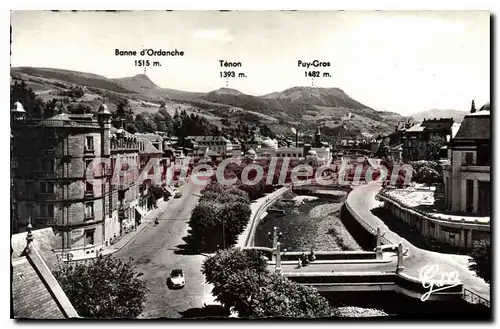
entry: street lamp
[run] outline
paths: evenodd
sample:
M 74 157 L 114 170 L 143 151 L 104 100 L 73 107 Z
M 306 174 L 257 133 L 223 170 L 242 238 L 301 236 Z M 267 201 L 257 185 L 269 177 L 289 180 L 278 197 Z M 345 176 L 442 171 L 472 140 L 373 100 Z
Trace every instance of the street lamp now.
M 282 233 L 277 230 L 279 229 L 275 226 L 274 228 L 273 226 L 273 232 L 268 232 L 269 237 L 272 233 L 272 249 L 276 249 L 278 240 L 278 237 L 282 236 Z

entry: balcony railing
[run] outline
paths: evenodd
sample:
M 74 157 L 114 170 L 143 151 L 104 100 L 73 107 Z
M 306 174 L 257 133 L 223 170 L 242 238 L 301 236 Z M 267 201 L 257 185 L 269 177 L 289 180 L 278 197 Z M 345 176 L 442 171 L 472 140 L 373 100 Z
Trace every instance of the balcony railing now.
M 84 198 L 93 198 L 94 196 L 94 191 L 92 190 L 87 190 L 85 191 L 84 192 Z
M 128 218 L 128 212 L 125 211 L 128 210 L 124 208 L 122 204 L 118 210 L 118 215 L 119 219 L 124 219 Z
M 36 178 L 54 178 L 56 177 L 56 173 L 54 171 L 46 170 L 35 170 L 34 173 Z
M 41 192 L 36 194 L 36 199 L 41 200 L 55 200 L 56 197 L 54 192 Z
M 490 307 L 490 301 L 484 298 L 465 288 L 463 290 L 463 299 L 473 304 L 479 304 L 483 305 L 487 307 Z
M 468 172 L 480 172 L 489 173 L 490 171 L 490 166 L 486 166 L 470 165 L 462 165 L 461 167 L 461 171 Z
M 84 221 L 89 221 L 94 220 L 94 214 L 84 214 Z
M 94 154 L 95 150 L 92 146 L 92 148 L 84 147 L 84 154 Z

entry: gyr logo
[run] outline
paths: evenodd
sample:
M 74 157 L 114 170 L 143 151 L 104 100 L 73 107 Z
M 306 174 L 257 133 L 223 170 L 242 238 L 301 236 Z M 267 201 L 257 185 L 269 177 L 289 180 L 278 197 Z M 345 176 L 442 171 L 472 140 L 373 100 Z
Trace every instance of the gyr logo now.
M 445 272 L 441 272 L 439 275 L 439 265 L 426 265 L 420 270 L 419 277 L 422 282 L 423 287 L 430 290 L 421 296 L 421 301 L 427 301 L 431 295 L 433 293 L 451 288 L 457 286 L 461 283 L 459 279 L 459 275 L 457 271 Z

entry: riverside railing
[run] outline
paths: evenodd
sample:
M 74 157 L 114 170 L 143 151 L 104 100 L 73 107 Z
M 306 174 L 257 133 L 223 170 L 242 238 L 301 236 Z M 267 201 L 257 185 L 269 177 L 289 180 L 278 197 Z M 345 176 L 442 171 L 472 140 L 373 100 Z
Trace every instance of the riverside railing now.
M 468 289 L 467 288 L 463 288 L 463 299 L 468 302 L 472 304 L 480 304 L 486 306 L 486 307 L 490 307 L 490 301 L 485 298 L 482 297 Z
M 251 217 L 248 225 L 251 225 L 249 231 L 248 229 L 248 234 L 244 241 L 244 247 L 253 246 L 253 240 L 255 233 L 256 228 L 264 211 L 273 203 L 287 191 L 292 187 L 283 187 L 278 190 L 266 196 L 266 201 L 261 205 L 259 207 L 253 216 Z
M 434 221 L 438 220 L 439 221 L 453 223 L 464 223 L 478 225 L 488 227 L 491 225 L 488 223 L 480 223 L 477 219 L 473 220 L 467 220 L 463 217 L 460 221 L 452 219 L 451 217 L 446 218 L 430 213 L 424 211 L 415 207 L 411 207 L 406 205 L 399 199 L 395 197 L 388 194 L 386 189 L 382 189 L 377 196 L 377 197 L 391 201 L 407 211 L 416 213 L 421 216 L 428 220 Z
M 360 223 L 363 228 L 371 234 L 375 236 L 377 235 L 377 230 L 365 221 L 354 211 L 352 209 L 346 199 L 345 205 L 346 204 L 347 209 L 352 216 L 354 218 Z M 390 244 L 394 244 L 386 238 L 385 237 L 381 237 L 381 243 L 385 245 Z

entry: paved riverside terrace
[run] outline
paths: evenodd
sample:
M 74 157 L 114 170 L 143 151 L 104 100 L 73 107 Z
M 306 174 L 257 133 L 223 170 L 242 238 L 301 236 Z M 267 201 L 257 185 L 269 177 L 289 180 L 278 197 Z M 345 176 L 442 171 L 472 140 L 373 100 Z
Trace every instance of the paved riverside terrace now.
M 339 272 L 361 272 L 366 271 L 370 272 L 379 271 L 395 272 L 397 265 L 397 255 L 394 253 L 385 253 L 384 257 L 390 257 L 390 262 L 380 263 L 339 263 L 337 264 L 312 262 L 305 266 L 299 268 L 295 261 L 294 264 L 281 264 L 281 269 L 282 273 L 325 273 L 334 271 L 334 273 Z M 268 268 L 272 271 L 275 266 L 270 264 Z
M 375 197 L 381 188 L 381 184 L 377 182 L 373 182 L 368 184 L 354 188 L 348 197 L 346 201 L 351 209 L 367 223 L 374 228 L 380 227 L 385 234 L 385 238 L 395 245 L 402 241 L 403 249 L 408 249 L 408 254 L 404 259 L 404 273 L 413 277 L 419 278 L 419 273 L 422 268 L 427 265 L 438 265 L 441 273 L 458 272 L 459 278 L 465 287 L 482 297 L 490 300 L 490 286 L 482 279 L 476 276 L 474 272 L 470 271 L 467 267 L 466 256 L 446 254 L 424 250 L 416 247 L 390 230 L 381 219 L 371 213 L 375 202 Z M 440 279 L 442 275 L 438 275 L 435 279 Z

